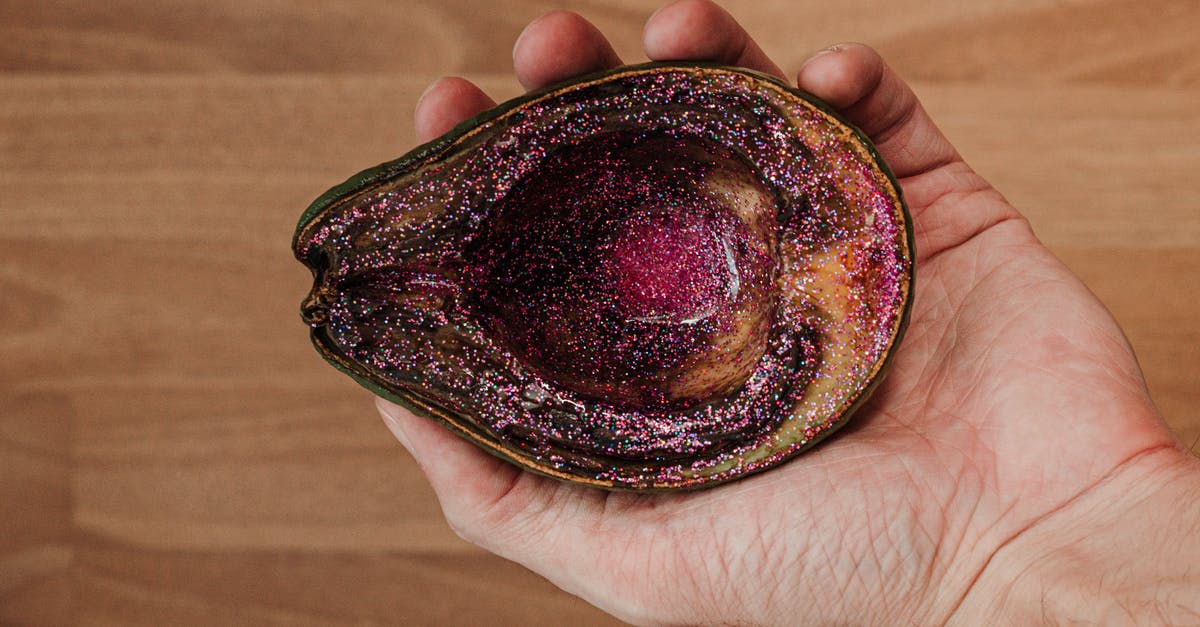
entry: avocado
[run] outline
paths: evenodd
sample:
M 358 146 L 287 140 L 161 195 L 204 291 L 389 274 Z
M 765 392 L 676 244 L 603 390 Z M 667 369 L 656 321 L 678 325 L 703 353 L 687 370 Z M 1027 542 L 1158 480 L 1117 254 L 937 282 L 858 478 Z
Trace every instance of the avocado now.
M 498 105 L 396 160 L 365 170 L 319 197 L 304 213 L 294 237 L 294 253 L 313 273 L 314 283 L 300 310 L 323 358 L 375 393 L 438 421 L 483 449 L 533 472 L 589 486 L 646 492 L 707 487 L 773 467 L 809 448 L 843 424 L 880 381 L 906 326 L 912 292 L 914 251 L 910 219 L 897 182 L 865 136 L 812 96 L 756 71 L 707 64 L 649 63 L 589 75 Z

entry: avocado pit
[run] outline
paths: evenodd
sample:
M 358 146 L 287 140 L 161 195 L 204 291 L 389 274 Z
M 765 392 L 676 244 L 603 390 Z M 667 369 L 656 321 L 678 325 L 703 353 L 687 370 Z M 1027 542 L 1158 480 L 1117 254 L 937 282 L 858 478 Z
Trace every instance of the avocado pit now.
M 534 174 L 522 180 L 499 205 L 496 218 L 483 229 L 487 236 L 476 260 L 480 306 L 490 330 L 542 376 L 590 401 L 628 409 L 681 409 L 719 400 L 747 381 L 763 352 L 775 295 L 775 203 L 747 165 L 730 152 L 700 138 L 609 134 L 551 156 Z M 720 185 L 738 179 L 748 186 L 738 195 L 727 193 Z

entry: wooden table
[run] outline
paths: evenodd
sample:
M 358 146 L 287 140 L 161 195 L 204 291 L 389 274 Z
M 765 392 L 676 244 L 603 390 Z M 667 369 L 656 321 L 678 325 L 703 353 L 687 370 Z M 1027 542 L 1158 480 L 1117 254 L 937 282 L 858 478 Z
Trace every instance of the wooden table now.
M 366 392 L 325 365 L 309 345 L 296 309 L 310 279 L 288 250 L 295 219 L 312 198 L 350 173 L 401 154 L 414 144 L 410 121 L 415 98 L 432 78 L 453 72 L 477 80 L 499 99 L 517 95 L 507 56 L 521 25 L 553 5 L 530 1 L 484 5 L 460 0 L 414 3 L 367 0 L 337 4 L 227 0 L 202 1 L 0 1 L 0 449 L 0 624 L 606 624 L 612 620 L 520 567 L 472 548 L 450 533 L 419 470 L 381 424 Z M 781 1 L 729 4 L 770 53 L 791 72 L 815 49 L 842 39 L 874 43 L 908 77 L 963 154 L 1029 216 L 1042 239 L 1085 279 L 1124 325 L 1164 416 L 1187 444 L 1200 440 L 1200 122 L 1200 5 L 1192 0 L 990 0 L 882 0 L 804 5 Z M 638 61 L 641 24 L 654 7 L 626 0 L 575 3 L 612 37 L 626 61 Z

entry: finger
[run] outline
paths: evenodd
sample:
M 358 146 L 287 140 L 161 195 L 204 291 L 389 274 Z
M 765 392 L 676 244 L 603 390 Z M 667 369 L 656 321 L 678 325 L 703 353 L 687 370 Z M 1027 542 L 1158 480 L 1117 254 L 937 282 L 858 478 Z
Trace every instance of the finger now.
M 556 11 L 542 16 L 529 24 L 517 39 L 513 51 L 514 68 L 519 82 L 528 90 L 534 90 L 582 74 L 602 70 L 621 65 L 621 61 L 609 42 L 596 27 L 579 15 L 564 11 Z
M 809 59 L 799 72 L 798 83 L 799 87 L 826 101 L 868 136 L 899 179 L 931 171 L 960 160 L 957 152 L 929 117 L 913 92 L 872 48 L 861 44 L 849 43 L 832 47 Z
M 554 551 L 568 545 L 579 552 L 588 550 L 599 534 L 594 524 L 595 502 L 604 500 L 599 491 L 577 488 L 526 472 L 483 451 L 430 419 L 418 416 L 403 407 L 382 399 L 376 399 L 377 406 L 388 427 L 414 458 L 434 489 L 448 524 L 463 538 L 500 555 L 524 564 L 550 578 L 561 586 L 570 588 L 570 567 L 558 558 L 572 551 Z M 584 528 L 592 529 L 590 537 Z
M 729 13 L 709 0 L 680 0 L 662 8 L 648 19 L 643 33 L 643 48 L 651 60 L 703 60 L 752 69 L 782 77 L 784 73 L 769 58 Z
M 414 119 L 418 141 L 422 143 L 429 141 L 441 135 L 462 121 L 496 105 L 493 100 L 471 82 L 457 77 L 445 77 L 435 82 L 427 88 L 418 101 L 414 115 Z

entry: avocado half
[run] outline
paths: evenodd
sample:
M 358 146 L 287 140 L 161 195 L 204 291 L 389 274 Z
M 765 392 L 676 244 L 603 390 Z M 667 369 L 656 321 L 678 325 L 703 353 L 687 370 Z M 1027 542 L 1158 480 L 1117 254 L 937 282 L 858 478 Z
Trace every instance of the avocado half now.
M 314 273 L 314 286 L 301 307 L 314 344 L 325 359 L 375 393 L 435 419 L 481 448 L 530 471 L 594 487 L 648 491 L 706 487 L 770 468 L 809 448 L 843 424 L 879 382 L 906 326 L 912 291 L 914 254 L 910 219 L 896 180 L 865 136 L 814 98 L 762 73 L 707 64 L 649 63 L 589 75 L 498 105 L 398 159 L 364 171 L 322 195 L 304 212 L 294 238 L 294 254 Z

